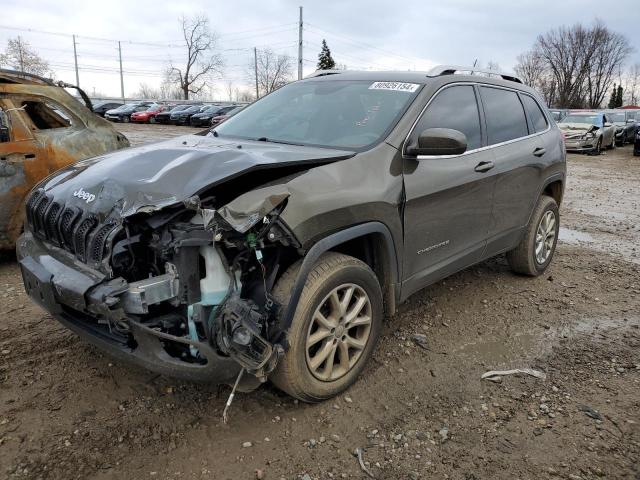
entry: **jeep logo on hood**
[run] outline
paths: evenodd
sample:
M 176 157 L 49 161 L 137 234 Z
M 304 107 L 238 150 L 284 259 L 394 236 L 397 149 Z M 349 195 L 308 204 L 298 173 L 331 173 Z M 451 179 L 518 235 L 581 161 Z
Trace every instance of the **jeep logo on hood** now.
M 95 195 L 90 193 L 83 190 L 83 188 L 79 188 L 81 189 L 75 191 L 73 194 L 74 197 L 77 197 L 85 201 L 87 204 L 95 200 Z

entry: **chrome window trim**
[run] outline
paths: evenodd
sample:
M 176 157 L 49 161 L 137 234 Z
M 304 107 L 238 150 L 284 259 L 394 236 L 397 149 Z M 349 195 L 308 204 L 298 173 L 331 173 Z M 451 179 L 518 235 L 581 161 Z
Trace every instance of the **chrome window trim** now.
M 539 106 L 537 99 L 528 93 L 512 88 L 477 82 L 463 81 L 465 82 L 454 82 L 442 86 L 434 93 L 418 115 L 407 135 L 402 145 L 402 155 L 406 156 L 406 145 L 417 124 L 421 119 L 427 109 L 435 98 L 444 90 L 453 86 L 485 86 L 489 88 L 494 88 L 506 90 L 525 95 L 530 95 Z M 545 109 L 541 108 L 544 116 L 547 122 L 547 127 L 545 130 L 514 139 L 470 150 L 458 155 L 416 155 L 416 160 L 437 159 L 448 159 L 461 157 L 483 151 L 499 147 L 531 138 L 547 133 L 551 130 L 551 125 Z M 478 110 L 481 115 L 483 113 L 478 103 Z M 526 112 L 522 104 L 523 112 L 527 119 Z

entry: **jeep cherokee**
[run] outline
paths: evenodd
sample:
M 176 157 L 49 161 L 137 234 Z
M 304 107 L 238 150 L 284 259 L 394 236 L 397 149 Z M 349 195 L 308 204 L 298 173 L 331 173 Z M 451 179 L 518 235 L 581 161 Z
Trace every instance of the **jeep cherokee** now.
M 420 289 L 473 264 L 504 252 L 515 273 L 539 276 L 551 262 L 558 237 L 560 204 L 565 180 L 565 150 L 562 136 L 538 95 L 515 77 L 457 67 L 440 67 L 428 73 L 322 71 L 271 93 L 215 128 L 199 133 L 84 160 L 51 176 L 34 189 L 26 204 L 28 224 L 18 244 L 19 259 L 27 293 L 64 325 L 113 354 L 162 373 L 194 380 L 240 385 L 246 392 L 268 379 L 292 396 L 311 402 L 330 398 L 347 388 L 363 370 L 381 332 L 383 317 L 394 313 L 396 306 Z

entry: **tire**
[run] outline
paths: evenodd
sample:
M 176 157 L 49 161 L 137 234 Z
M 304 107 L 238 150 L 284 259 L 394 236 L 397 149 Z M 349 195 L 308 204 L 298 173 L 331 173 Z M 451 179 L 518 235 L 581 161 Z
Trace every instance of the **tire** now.
M 130 122 L 130 118 L 129 116 L 126 116 L 122 117 L 122 122 L 124 123 L 128 123 Z
M 327 252 L 321 256 L 308 276 L 288 334 L 289 349 L 280 361 L 270 379 L 275 386 L 292 396 L 306 402 L 316 403 L 338 395 L 354 383 L 364 368 L 374 349 L 381 331 L 383 315 L 382 292 L 376 275 L 364 262 L 349 256 L 333 252 Z M 337 297 L 332 297 L 341 304 L 346 300 L 346 291 L 352 287 L 353 291 L 347 310 L 353 312 L 365 296 L 368 301 L 353 321 L 362 324 L 369 317 L 369 324 L 329 330 L 327 326 L 338 325 L 335 312 L 327 308 L 334 304 L 331 300 L 333 292 L 337 291 Z M 272 295 L 283 305 L 287 305 L 302 261 L 299 261 L 288 269 L 276 284 Z M 348 346 L 352 340 L 359 340 L 362 348 L 352 348 Z M 324 351 L 334 351 L 326 356 L 327 360 L 318 362 Z M 315 336 L 322 339 L 311 345 L 306 342 Z M 317 310 L 322 313 L 323 323 L 317 320 Z M 329 359 L 336 361 L 329 367 Z
M 592 152 L 592 155 L 597 156 L 601 154 L 602 146 L 602 137 L 600 137 L 595 147 Z
M 541 196 L 535 209 L 532 215 L 524 236 L 518 246 L 507 253 L 507 260 L 512 270 L 516 273 L 529 276 L 537 276 L 543 274 L 551 262 L 556 248 L 558 237 L 560 220 L 558 206 L 555 200 L 548 196 Z M 543 240 L 544 251 L 548 245 L 550 250 L 542 262 L 536 254 L 536 248 L 538 239 L 539 227 L 546 231 L 546 235 L 542 238 L 550 241 L 548 243 Z M 542 223 L 545 216 L 548 217 L 550 211 L 554 219 L 553 228 L 545 229 Z
M 151 116 L 149 119 L 149 123 L 151 124 L 155 124 L 156 122 L 155 117 Z

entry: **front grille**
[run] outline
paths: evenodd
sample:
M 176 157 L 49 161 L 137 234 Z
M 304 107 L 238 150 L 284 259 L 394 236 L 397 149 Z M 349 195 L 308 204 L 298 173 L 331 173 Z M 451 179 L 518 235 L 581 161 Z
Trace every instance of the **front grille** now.
M 54 201 L 40 189 L 32 194 L 26 205 L 26 213 L 27 221 L 33 233 L 39 238 L 67 250 L 83 262 L 96 264 L 102 261 L 111 234 L 118 226 L 116 222 L 110 220 L 105 223 L 100 223 L 97 216 L 91 213 L 84 212 L 79 208 L 72 206 L 67 206 Z

